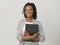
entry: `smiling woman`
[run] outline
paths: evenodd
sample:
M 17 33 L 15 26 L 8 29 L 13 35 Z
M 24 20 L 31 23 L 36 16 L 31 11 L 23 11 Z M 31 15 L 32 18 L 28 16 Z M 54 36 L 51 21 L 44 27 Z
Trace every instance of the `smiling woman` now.
M 36 7 L 34 3 L 27 3 L 24 7 L 23 9 L 25 18 L 30 14 L 30 17 L 33 17 L 35 20 L 37 17 Z
M 20 20 L 18 24 L 17 31 L 17 39 L 20 41 L 20 45 L 39 45 L 38 41 L 39 42 L 43 42 L 45 40 L 45 36 L 44 35 L 42 26 L 40 21 L 36 20 L 37 18 L 37 16 L 36 7 L 34 3 L 27 3 L 24 7 L 23 9 L 24 13 L 24 15 L 25 19 Z M 37 24 L 38 25 L 38 29 L 37 30 L 39 29 L 39 32 L 37 32 L 32 35 L 31 36 L 27 30 L 26 32 L 26 24 L 31 24 L 29 25 L 34 24 L 34 25 Z M 34 42 L 30 41 L 30 42 L 25 41 L 27 40 L 34 40 Z M 33 31 L 33 30 L 32 29 L 32 31 Z

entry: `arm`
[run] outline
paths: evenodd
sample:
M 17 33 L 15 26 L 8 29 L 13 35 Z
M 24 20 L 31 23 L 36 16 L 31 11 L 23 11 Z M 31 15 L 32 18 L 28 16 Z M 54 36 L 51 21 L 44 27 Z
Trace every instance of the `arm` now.
M 39 42 L 40 40 L 40 38 L 36 38 L 35 40 L 34 38 L 34 41 Z
M 17 36 L 16 37 L 18 41 L 22 41 L 22 37 L 21 28 L 20 29 L 21 25 L 21 21 L 19 21 L 17 27 L 17 35 L 16 33 Z
M 39 21 L 39 34 L 40 42 L 41 42 L 45 41 L 45 36 L 43 30 L 42 25 Z
M 34 38 L 30 35 L 29 34 L 26 30 L 23 36 L 22 35 L 22 40 L 25 41 L 26 40 L 30 40 Z
M 32 36 L 22 36 L 22 40 L 24 41 L 27 40 L 31 40 L 32 38 Z

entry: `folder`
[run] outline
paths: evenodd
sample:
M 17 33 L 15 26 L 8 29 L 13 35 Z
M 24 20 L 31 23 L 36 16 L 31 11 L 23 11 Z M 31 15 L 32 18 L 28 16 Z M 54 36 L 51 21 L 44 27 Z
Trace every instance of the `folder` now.
M 39 28 L 38 24 L 26 24 L 25 30 L 31 35 L 35 34 L 35 33 L 39 32 Z M 32 42 L 36 42 L 33 40 L 27 40 L 25 41 Z

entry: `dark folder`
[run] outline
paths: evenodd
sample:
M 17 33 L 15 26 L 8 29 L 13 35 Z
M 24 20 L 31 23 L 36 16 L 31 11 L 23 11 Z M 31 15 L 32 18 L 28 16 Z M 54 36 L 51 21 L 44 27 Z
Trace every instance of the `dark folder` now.
M 31 35 L 35 34 L 35 33 L 39 32 L 38 24 L 26 24 L 26 28 L 25 28 L 27 32 Z M 28 42 L 31 41 L 29 42 L 34 42 L 34 40 L 27 40 Z
M 31 35 L 32 35 L 37 32 L 39 31 L 38 26 L 38 24 L 26 24 L 26 31 Z

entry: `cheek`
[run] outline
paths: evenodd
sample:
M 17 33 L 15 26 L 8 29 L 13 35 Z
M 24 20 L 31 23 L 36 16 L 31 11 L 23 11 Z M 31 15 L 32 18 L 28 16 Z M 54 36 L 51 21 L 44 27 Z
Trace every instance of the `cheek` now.
M 26 9 L 25 12 L 26 16 L 32 16 L 33 14 L 33 10 L 31 9 Z
M 25 14 L 33 14 L 33 11 L 29 10 L 25 12 L 27 13 Z
M 31 12 L 26 13 L 27 16 L 32 16 L 34 14 Z

